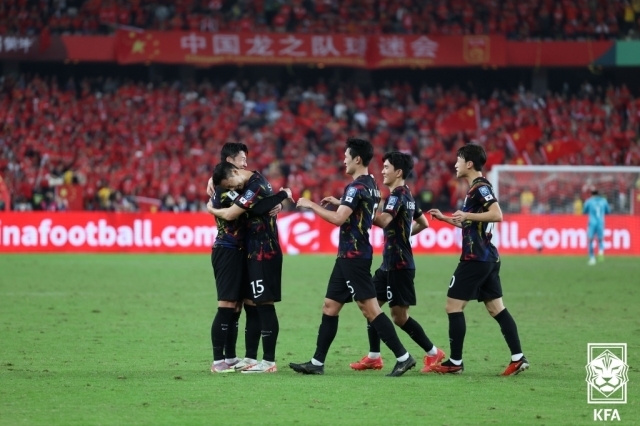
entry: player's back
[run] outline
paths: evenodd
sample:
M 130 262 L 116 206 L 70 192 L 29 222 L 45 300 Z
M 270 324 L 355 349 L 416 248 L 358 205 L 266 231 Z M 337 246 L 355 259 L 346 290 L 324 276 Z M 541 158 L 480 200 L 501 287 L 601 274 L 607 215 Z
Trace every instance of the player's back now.
M 251 213 L 246 221 L 247 227 L 246 243 L 249 259 L 266 260 L 271 259 L 282 255 L 282 253 L 279 241 L 276 217 L 266 213 L 265 214 L 253 215 Z M 253 174 L 246 184 L 243 192 L 236 203 L 246 209 L 250 209 L 258 202 L 274 194 L 271 186 L 264 176 L 258 172 L 253 172 Z
M 610 209 L 609 205 L 607 201 L 604 197 L 598 196 L 591 196 L 585 203 L 583 209 L 584 213 L 588 214 L 589 218 L 589 223 L 593 225 L 604 223 L 605 215 L 610 213 Z
M 216 217 L 217 233 L 216 239 L 214 243 L 214 247 L 222 247 L 239 249 L 244 247 L 246 231 L 246 226 L 245 222 L 246 215 L 243 215 L 238 218 L 230 221 Z M 218 209 L 230 207 L 238 196 L 237 191 L 223 189 L 220 187 L 216 187 L 212 200 L 213 207 Z
M 345 187 L 344 194 L 340 204 L 351 208 L 353 211 L 347 220 L 340 227 L 340 234 L 338 252 L 338 257 L 345 258 L 358 258 L 371 259 L 373 254 L 373 249 L 369 240 L 369 232 L 372 226 L 375 212 L 380 201 L 380 192 L 374 178 L 370 175 L 361 175 Z

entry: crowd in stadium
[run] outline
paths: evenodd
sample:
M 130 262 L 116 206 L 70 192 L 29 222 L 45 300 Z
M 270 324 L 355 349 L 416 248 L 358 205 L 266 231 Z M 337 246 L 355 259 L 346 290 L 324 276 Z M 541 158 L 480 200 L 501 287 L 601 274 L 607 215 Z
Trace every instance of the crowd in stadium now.
M 636 38 L 640 32 L 640 0 L 509 0 L 505 1 L 487 0 L 468 1 L 458 0 L 421 1 L 415 0 L 174 0 L 5 0 L 0 3 L 0 34 L 26 35 L 40 33 L 45 27 L 49 32 L 65 34 L 95 34 L 112 32 L 121 25 L 158 30 L 227 31 L 378 34 L 385 33 L 447 35 L 484 34 L 503 34 L 512 39 L 597 39 Z
M 0 91 L 0 172 L 13 195 L 14 210 L 65 210 L 64 201 L 47 188 L 69 182 L 82 185 L 85 209 L 125 211 L 137 209 L 142 196 L 162 200 L 161 211 L 201 211 L 206 200 L 205 185 L 224 141 L 242 141 L 249 146 L 249 168 L 264 172 L 274 187 L 291 187 L 296 198 L 303 194 L 314 199 L 341 193 L 346 181 L 341 164 L 346 137 L 361 134 L 375 144 L 376 154 L 371 170 L 379 174 L 382 153 L 393 148 L 410 153 L 416 158 L 415 176 L 411 184 L 416 197 L 425 205 L 451 206 L 466 191 L 455 177 L 453 167 L 455 149 L 471 141 L 484 145 L 490 157 L 498 155 L 498 162 L 543 164 L 547 162 L 544 147 L 556 139 L 569 138 L 581 141 L 581 150 L 555 159 L 554 164 L 640 165 L 640 98 L 634 97 L 626 87 L 595 87 L 586 82 L 576 93 L 550 93 L 542 98 L 523 88 L 510 92 L 496 90 L 485 100 L 455 87 L 413 87 L 407 83 L 389 83 L 365 93 L 358 86 L 346 83 L 327 84 L 321 79 L 307 88 L 293 82 L 279 88 L 265 81 L 231 81 L 219 86 L 204 82 L 198 85 L 163 84 L 159 86 L 105 78 L 58 82 L 55 78 L 21 77 L 15 80 L 6 77 Z M 459 131 L 444 136 L 437 127 L 463 106 L 479 111 L 479 129 Z M 516 150 L 507 135 L 533 124 L 543 130 L 540 138 Z

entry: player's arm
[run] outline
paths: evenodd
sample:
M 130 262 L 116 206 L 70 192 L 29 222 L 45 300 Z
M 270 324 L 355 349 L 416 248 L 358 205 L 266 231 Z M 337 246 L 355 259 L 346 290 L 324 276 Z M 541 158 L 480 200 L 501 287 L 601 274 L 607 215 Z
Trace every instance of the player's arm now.
M 284 189 L 279 192 L 256 202 L 250 207 L 245 208 L 235 203 L 228 208 L 221 209 L 217 209 L 207 206 L 209 212 L 219 218 L 229 221 L 234 220 L 241 216 L 245 211 L 252 215 L 262 215 L 267 213 L 273 209 L 276 206 L 282 203 L 285 199 L 290 198 L 291 193 L 289 189 Z
M 230 221 L 237 219 L 241 215 L 246 211 L 243 208 L 235 204 L 227 208 L 214 208 L 212 205 L 211 200 L 207 206 L 208 212 L 218 218 Z
M 589 211 L 589 200 L 588 200 L 584 203 L 582 211 L 583 214 L 587 214 Z
M 386 212 L 382 212 L 382 213 L 375 216 L 373 222 L 373 224 L 381 228 L 385 228 L 390 224 L 393 219 L 392 215 Z
M 262 215 L 268 213 L 272 216 L 275 216 L 282 208 L 281 204 L 284 200 L 293 198 L 292 197 L 290 189 L 286 188 L 273 195 L 272 195 L 261 200 L 254 204 L 252 208 L 248 210 L 250 215 Z M 275 210 L 277 210 L 274 215 L 271 213 Z
M 346 221 L 353 211 L 354 210 L 345 205 L 340 205 L 336 211 L 329 211 L 312 201 L 305 198 L 300 198 L 297 203 L 297 207 L 310 209 L 324 220 L 336 226 L 341 226 Z
M 431 209 L 427 212 L 431 215 L 432 219 L 436 219 L 437 220 L 442 221 L 456 227 L 461 228 L 462 228 L 462 223 L 455 222 L 453 218 L 454 217 L 450 217 L 443 215 L 439 209 Z
M 209 178 L 207 185 L 206 192 L 209 197 L 212 197 L 215 192 L 215 188 L 213 184 L 213 177 Z
M 495 203 L 490 204 L 487 211 L 480 213 L 476 213 L 464 212 L 459 210 L 455 212 L 452 216 L 453 222 L 461 224 L 467 220 L 478 222 L 501 222 L 503 218 L 502 212 L 497 202 L 493 202 Z
M 412 222 L 411 234 L 412 236 L 417 234 L 421 232 L 429 227 L 428 221 L 425 215 L 423 214 L 416 218 L 415 218 L 413 224 Z

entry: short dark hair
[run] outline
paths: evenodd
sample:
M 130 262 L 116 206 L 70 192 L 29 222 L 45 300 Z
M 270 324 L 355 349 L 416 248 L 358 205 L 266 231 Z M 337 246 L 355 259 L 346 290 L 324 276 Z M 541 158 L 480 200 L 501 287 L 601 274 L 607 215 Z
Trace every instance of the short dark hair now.
M 463 158 L 465 161 L 469 161 L 473 162 L 475 171 L 482 171 L 482 167 L 483 167 L 487 160 L 486 153 L 482 146 L 475 144 L 469 144 L 465 145 L 457 150 L 457 157 Z
M 372 158 L 374 153 L 372 144 L 369 141 L 362 139 L 350 137 L 347 141 L 347 148 L 352 158 L 360 157 L 364 166 L 368 166 Z
M 220 160 L 224 162 L 229 157 L 233 158 L 243 151 L 248 156 L 249 152 L 247 145 L 243 143 L 233 142 L 228 142 L 223 145 L 220 156 Z
M 215 166 L 213 171 L 212 178 L 214 186 L 220 185 L 223 180 L 227 179 L 232 176 L 233 169 L 238 169 L 234 164 L 224 161 Z
M 402 178 L 407 179 L 412 171 L 414 166 L 413 162 L 413 158 L 408 154 L 403 153 L 398 151 L 392 151 L 386 153 L 383 157 L 383 163 L 388 160 L 391 165 L 397 170 L 402 170 Z

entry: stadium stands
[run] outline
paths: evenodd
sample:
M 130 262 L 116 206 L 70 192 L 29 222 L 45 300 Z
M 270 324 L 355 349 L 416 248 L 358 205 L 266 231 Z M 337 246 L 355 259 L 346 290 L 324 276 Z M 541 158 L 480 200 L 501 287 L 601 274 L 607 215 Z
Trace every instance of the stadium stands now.
M 377 148 L 372 168 L 377 174 L 382 153 L 393 148 L 412 153 L 416 159 L 414 192 L 424 205 L 452 206 L 448 200 L 458 200 L 464 189 L 453 175 L 452 155 L 460 145 L 472 141 L 483 144 L 489 152 L 489 163 L 640 165 L 640 99 L 633 96 L 626 87 L 594 87 L 585 82 L 577 93 L 550 93 L 543 98 L 523 89 L 510 92 L 496 90 L 486 100 L 454 88 L 446 90 L 438 86 L 411 87 L 408 83 L 385 85 L 367 94 L 346 82 L 331 91 L 321 79 L 312 87 L 302 87 L 292 83 L 280 90 L 266 81 L 240 84 L 232 80 L 221 86 L 205 83 L 192 87 L 164 84 L 160 86 L 104 79 L 69 80 L 59 85 L 56 79 L 22 77 L 16 81 L 6 78 L 0 96 L 0 175 L 4 176 L 16 210 L 65 210 L 65 201 L 47 190 L 49 186 L 74 183 L 81 185 L 84 208 L 124 211 L 146 208 L 140 205 L 146 198 L 163 200 L 160 209 L 193 211 L 202 209 L 204 187 L 223 141 L 244 141 L 250 148 L 249 167 L 266 172 L 274 187 L 291 186 L 296 198 L 304 192 L 315 199 L 340 192 L 345 184 L 341 166 L 344 140 L 350 135 L 366 135 Z M 458 127 L 450 120 L 459 111 L 479 111 L 479 128 Z M 524 137 L 531 128 L 537 129 L 533 137 Z
M 53 33 L 84 34 L 109 33 L 119 26 L 133 26 L 146 29 L 165 30 L 224 31 L 378 34 L 385 33 L 446 35 L 483 34 L 503 34 L 512 39 L 599 39 L 636 38 L 640 32 L 640 0 L 539 0 L 505 1 L 481 0 L 470 2 L 459 0 L 443 0 L 427 2 L 414 0 L 287 0 L 280 1 L 270 0 L 249 1 L 245 0 L 175 0 L 171 1 L 147 0 L 6 0 L 0 3 L 0 35 L 23 35 L 36 34 L 45 28 Z

